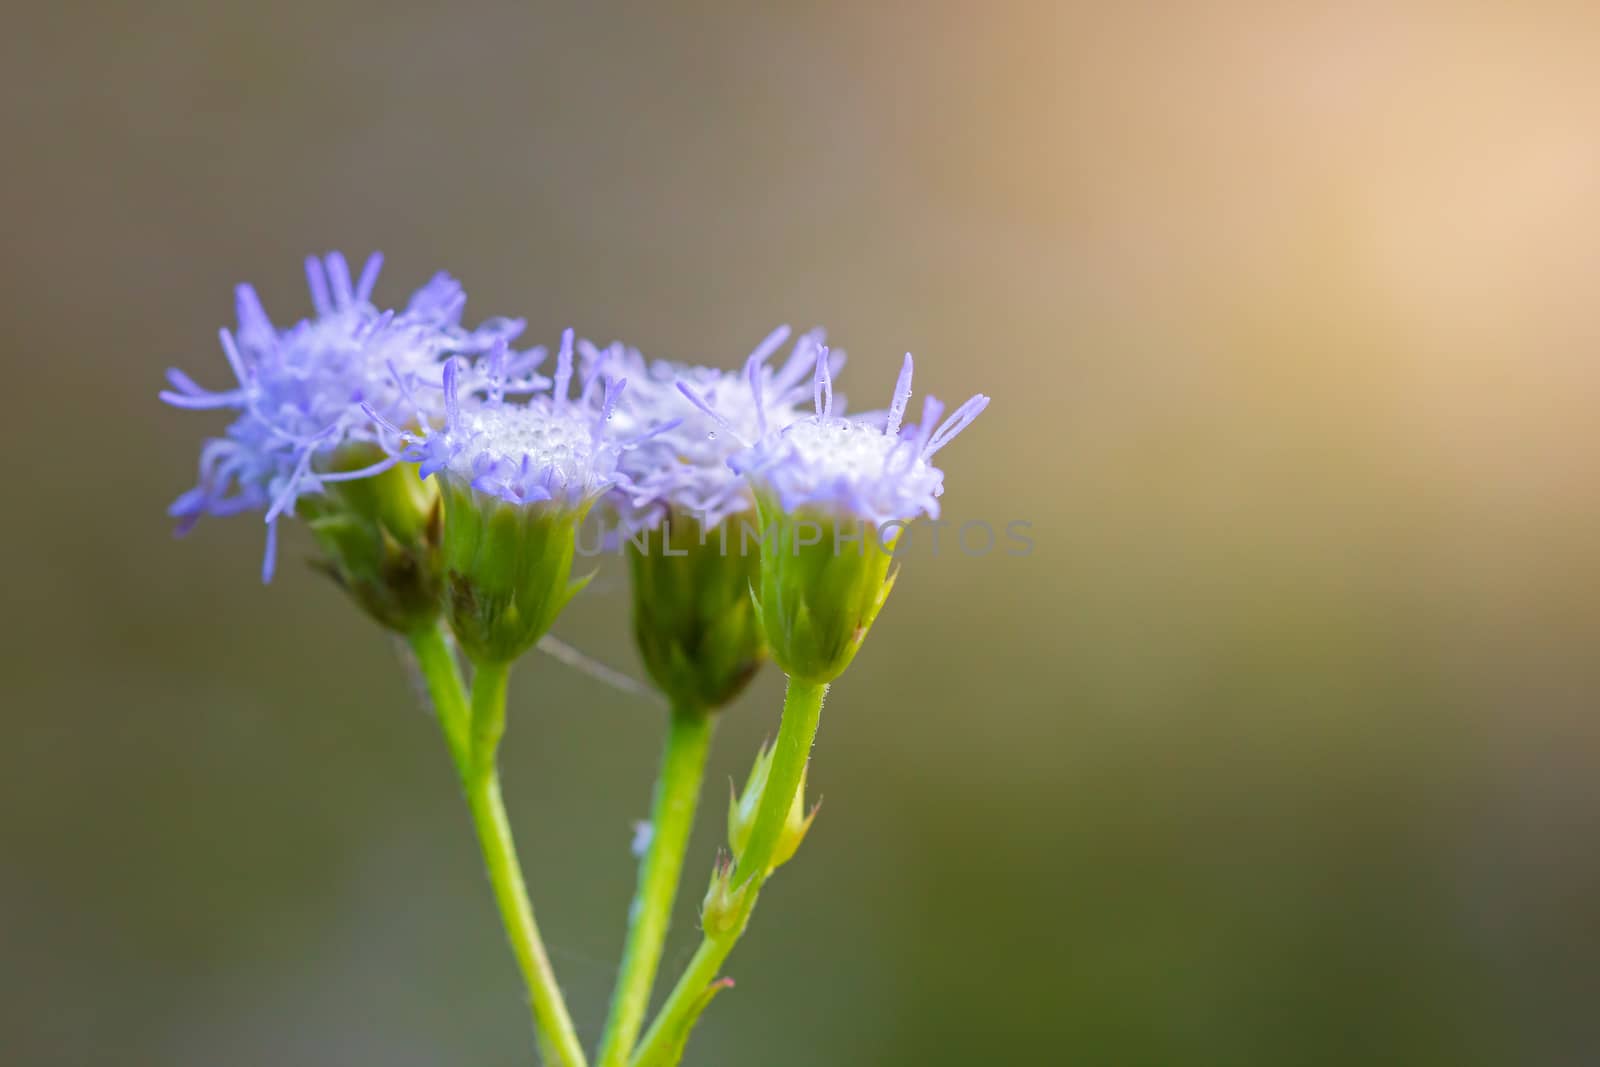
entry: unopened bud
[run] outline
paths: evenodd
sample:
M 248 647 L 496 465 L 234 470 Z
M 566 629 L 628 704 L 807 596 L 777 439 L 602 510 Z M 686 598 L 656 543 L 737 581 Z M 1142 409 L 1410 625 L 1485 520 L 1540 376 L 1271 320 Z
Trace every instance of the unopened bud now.
M 299 507 L 324 554 L 313 564 L 336 581 L 370 617 L 392 630 L 407 634 L 433 622 L 441 608 L 443 581 L 441 561 L 442 516 L 438 491 L 432 483 L 421 480 L 413 464 L 400 464 L 366 478 L 326 482 L 325 492 L 304 498 Z M 351 445 L 336 452 L 329 470 L 335 472 L 358 470 L 380 461 L 383 455 L 370 445 Z
M 679 708 L 714 711 L 730 703 L 755 675 L 764 657 L 761 629 L 749 591 L 758 574 L 756 554 L 728 553 L 723 530 L 708 533 L 694 515 L 673 509 L 657 529 L 649 530 L 630 542 L 634 636 L 652 682 Z
M 720 856 L 712 874 L 707 892 L 702 902 L 701 915 L 702 928 L 707 937 L 716 940 L 737 935 L 748 916 L 746 905 L 750 889 L 750 883 L 735 885 L 733 860 Z

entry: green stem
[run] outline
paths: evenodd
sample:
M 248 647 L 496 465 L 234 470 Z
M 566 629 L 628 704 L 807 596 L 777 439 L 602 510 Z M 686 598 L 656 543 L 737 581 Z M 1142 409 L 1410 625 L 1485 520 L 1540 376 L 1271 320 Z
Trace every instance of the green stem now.
M 464 787 L 506 934 L 528 989 L 536 1038 L 545 1062 L 563 1067 L 586 1067 L 586 1059 L 552 969 L 537 926 L 517 856 L 503 801 L 495 759 L 504 726 L 509 663 L 475 663 L 471 702 L 470 751 L 462 765 Z
M 807 683 L 790 678 L 782 718 L 766 785 L 748 843 L 739 861 L 739 871 L 743 872 L 745 890 L 742 905 L 729 933 L 716 937 L 705 935 L 697 951 L 660 1010 L 630 1062 L 632 1067 L 672 1067 L 680 1056 L 688 1031 L 705 1005 L 718 972 L 748 925 L 800 781 L 815 737 L 828 685 Z
M 536 1037 L 545 1062 L 562 1067 L 586 1067 L 586 1059 L 557 984 L 540 937 L 519 866 L 495 768 L 495 753 L 503 731 L 509 664 L 476 664 L 470 703 L 449 638 L 441 622 L 407 636 L 457 768 L 480 841 L 486 867 L 508 938 L 530 994 Z
M 741 935 L 755 906 L 759 885 L 752 885 L 747 889 L 741 916 L 733 932 L 720 938 L 705 937 L 640 1043 L 630 1063 L 630 1067 L 674 1067 L 687 1039 L 686 1029 L 693 1025 L 724 962 Z
M 804 772 L 815 737 L 828 685 L 805 682 L 790 678 L 786 693 L 783 711 L 768 778 L 748 841 L 737 863 L 744 884 L 765 875 L 771 863 Z
M 566 1067 L 584 1067 L 587 1061 L 553 973 L 538 930 L 520 870 L 500 790 L 498 775 L 492 769 L 468 785 L 467 796 L 480 841 L 490 882 L 494 891 L 508 938 L 529 991 L 536 1036 L 546 1063 Z
M 463 767 L 467 749 L 470 711 L 466 689 L 450 641 L 442 624 L 437 621 L 427 627 L 409 635 L 407 639 L 452 755 L 459 767 Z
M 469 778 L 493 775 L 498 747 L 505 728 L 505 709 L 510 667 L 509 663 L 487 662 L 474 662 L 473 669 L 471 708 L 469 765 L 467 772 Z
M 639 872 L 623 958 L 602 1043 L 597 1058 L 597 1067 L 624 1067 L 643 1023 L 663 948 L 696 809 L 712 728 L 712 717 L 703 709 L 679 708 L 672 713 L 652 809 L 650 843 Z

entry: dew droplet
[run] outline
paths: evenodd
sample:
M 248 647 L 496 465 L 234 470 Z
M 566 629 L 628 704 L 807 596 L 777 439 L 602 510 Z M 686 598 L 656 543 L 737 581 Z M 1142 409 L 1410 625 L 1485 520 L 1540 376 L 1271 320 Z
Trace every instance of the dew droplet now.
M 717 439 L 717 435 L 716 431 L 709 431 L 707 435 L 708 439 L 713 440 Z

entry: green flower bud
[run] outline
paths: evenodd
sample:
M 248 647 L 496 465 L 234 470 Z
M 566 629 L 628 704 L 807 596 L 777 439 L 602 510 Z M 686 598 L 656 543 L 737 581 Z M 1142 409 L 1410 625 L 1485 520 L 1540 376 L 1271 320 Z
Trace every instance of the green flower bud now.
M 752 883 L 743 879 L 736 879 L 732 861 L 720 856 L 713 871 L 701 909 L 701 924 L 705 935 L 713 940 L 737 937 L 748 917 L 747 905 Z
M 758 573 L 758 555 L 728 543 L 726 528 L 707 532 L 696 517 L 673 509 L 659 527 L 627 542 L 632 579 L 634 636 L 648 674 L 676 708 L 716 710 L 731 702 L 755 675 L 764 657 L 763 642 L 750 591 Z
M 773 750 L 765 744 L 758 754 L 742 794 L 731 796 L 728 820 L 728 837 L 730 848 L 736 860 L 742 857 L 751 835 L 771 770 Z M 804 809 L 805 773 L 802 769 L 800 781 L 766 873 L 770 873 L 793 857 L 808 832 L 818 810 L 814 807 L 808 816 Z
M 441 478 L 445 520 L 443 547 L 449 621 L 464 652 L 475 662 L 509 663 L 533 646 L 548 630 L 563 607 L 593 576 L 571 577 L 577 529 L 590 505 L 551 500 L 521 505 L 475 489 L 453 474 Z
M 323 493 L 302 497 L 299 506 L 324 555 L 312 564 L 335 580 L 369 616 L 392 630 L 409 634 L 432 622 L 439 613 L 442 597 L 441 533 L 442 517 L 437 487 L 421 479 L 414 464 L 399 464 L 370 477 L 326 482 Z M 368 443 L 339 448 L 325 473 L 361 470 L 382 461 L 384 454 Z
M 792 513 L 784 511 L 770 494 L 758 491 L 756 496 L 762 528 L 758 606 L 767 643 L 774 660 L 790 677 L 812 684 L 829 684 L 848 667 L 893 587 L 892 550 L 899 531 L 889 534 L 867 521 L 823 507 L 805 506 Z

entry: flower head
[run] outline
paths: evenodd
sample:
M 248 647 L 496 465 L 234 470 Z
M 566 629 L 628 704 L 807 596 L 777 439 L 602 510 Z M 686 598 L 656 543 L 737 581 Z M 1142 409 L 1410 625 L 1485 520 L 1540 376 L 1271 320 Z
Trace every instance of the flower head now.
M 937 518 L 944 474 L 931 462 L 936 453 L 977 418 L 990 402 L 987 396 L 976 394 L 940 424 L 943 405 L 931 395 L 925 399 L 920 424 L 902 425 L 911 394 L 913 359 L 907 353 L 886 415 L 848 418 L 835 411 L 830 364 L 824 349 L 815 360 L 813 383 L 814 414 L 775 429 L 731 457 L 729 464 L 772 495 L 781 509 L 790 514 L 807 507 L 821 508 L 877 525 L 908 522 L 924 514 Z
M 706 528 L 714 528 L 726 517 L 751 509 L 753 503 L 747 481 L 727 461 L 751 442 L 802 417 L 807 384 L 825 335 L 817 329 L 798 338 L 789 357 L 777 368 L 767 363 L 789 338 L 790 328 L 782 325 L 770 333 L 750 354 L 738 372 L 663 360 L 648 361 L 637 351 L 616 343 L 605 349 L 580 344 L 586 364 L 627 380 L 631 384 L 613 413 L 620 432 L 637 434 L 670 421 L 677 423 L 670 431 L 657 434 L 622 457 L 621 468 L 627 481 L 609 497 L 625 534 L 656 527 L 670 511 L 693 516 Z M 835 368 L 842 363 L 843 352 L 833 353 Z
M 184 533 L 202 516 L 264 511 L 269 533 L 262 578 L 269 581 L 274 567 L 277 518 L 295 514 L 297 502 L 336 483 L 376 475 L 397 462 L 379 451 L 385 431 L 369 413 L 374 410 L 394 422 L 431 422 L 443 416 L 442 359 L 453 354 L 476 355 L 515 338 L 524 329 L 522 320 L 495 318 L 472 330 L 460 325 L 466 298 L 459 283 L 443 272 L 416 291 L 402 310 L 380 311 L 370 299 L 383 259 L 374 253 L 355 280 L 344 257 L 337 252 L 305 262 L 315 315 L 280 330 L 267 315 L 253 287 L 241 284 L 236 290 L 238 331 L 221 330 L 221 344 L 237 384 L 221 391 L 209 391 L 175 368 L 161 399 L 180 408 L 233 410 L 239 414 L 221 437 L 209 439 L 201 449 L 198 484 L 178 498 L 169 509 Z M 543 352 L 519 354 L 518 362 L 536 364 Z M 352 456 L 372 459 L 371 463 L 353 464 Z
M 569 396 L 573 372 L 574 333 L 569 329 L 564 333 L 553 382 L 538 378 L 507 380 L 502 366 L 507 352 L 501 343 L 486 360 L 486 383 L 462 396 L 463 363 L 452 358 L 443 369 L 443 422 L 437 429 L 417 434 L 401 433 L 407 443 L 400 456 L 419 463 L 422 478 L 438 474 L 514 505 L 548 502 L 584 507 L 619 481 L 619 459 L 637 441 L 612 431 L 613 414 L 626 382 L 597 372 L 586 376 L 577 399 Z M 508 400 L 508 394 L 527 394 L 520 400 Z
M 577 529 L 593 502 L 622 480 L 618 461 L 627 450 L 674 424 L 665 424 L 639 435 L 621 436 L 612 429 L 616 405 L 626 383 L 597 372 L 587 375 L 576 398 L 572 396 L 574 337 L 570 329 L 563 335 L 553 379 L 505 376 L 507 349 L 501 341 L 477 367 L 449 359 L 442 376 L 444 418 L 438 427 L 414 432 L 394 425 L 373 408 L 367 412 L 395 438 L 398 458 L 418 463 L 420 475 L 440 483 L 445 515 L 443 550 L 449 620 L 462 647 L 476 663 L 509 663 L 545 634 L 567 602 L 588 580 L 571 578 Z M 475 381 L 463 383 L 468 372 L 477 374 Z
M 890 567 L 900 528 L 924 514 L 937 517 L 944 474 L 930 462 L 938 451 L 977 417 L 989 402 L 985 395 L 974 396 L 941 424 L 942 405 L 929 396 L 919 425 L 902 425 L 911 393 L 913 363 L 907 354 L 888 412 L 846 418 L 836 410 L 828 354 L 818 352 L 813 373 L 814 414 L 767 433 L 730 459 L 730 466 L 750 478 L 762 526 L 757 603 L 767 644 L 775 661 L 793 678 L 815 684 L 828 684 L 848 667 L 885 602 L 895 579 Z

